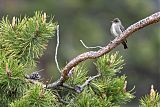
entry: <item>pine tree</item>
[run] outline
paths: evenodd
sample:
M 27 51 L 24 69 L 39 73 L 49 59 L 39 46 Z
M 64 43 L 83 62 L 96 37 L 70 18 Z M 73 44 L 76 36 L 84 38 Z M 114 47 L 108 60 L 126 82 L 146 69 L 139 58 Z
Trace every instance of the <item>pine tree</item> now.
M 8 16 L 3 18 L 0 22 L 0 107 L 63 107 L 118 107 L 128 102 L 134 98 L 133 91 L 132 89 L 128 91 L 127 86 L 126 75 L 117 75 L 123 70 L 124 62 L 123 58 L 119 54 L 118 52 L 108 54 L 96 59 L 98 60 L 94 63 L 96 67 L 97 71 L 97 75 L 93 76 L 89 76 L 87 66 L 85 63 L 80 64 L 72 69 L 67 75 L 68 77 L 66 81 L 62 84 L 57 85 L 57 87 L 48 88 L 48 84 L 44 84 L 38 81 L 40 79 L 40 75 L 36 72 L 31 73 L 33 74 L 27 75 L 30 71 L 36 67 L 36 59 L 40 58 L 46 48 L 48 42 L 54 35 L 56 30 L 57 24 L 52 18 L 48 19 L 47 13 L 39 12 L 35 12 L 35 15 L 32 17 L 27 17 L 21 18 L 13 17 L 10 22 Z M 157 107 L 159 106 L 153 106 L 159 104 L 159 94 L 155 92 L 152 87 L 152 95 L 148 97 L 142 98 L 141 103 L 142 106 L 150 107 L 152 106 L 147 106 L 148 102 L 153 105 L 152 107 Z

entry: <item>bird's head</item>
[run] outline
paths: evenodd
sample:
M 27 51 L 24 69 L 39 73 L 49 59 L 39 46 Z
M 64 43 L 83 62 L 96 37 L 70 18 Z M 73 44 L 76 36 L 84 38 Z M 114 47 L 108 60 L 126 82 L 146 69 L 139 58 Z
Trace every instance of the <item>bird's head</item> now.
M 118 19 L 120 18 L 114 18 L 113 21 L 110 22 L 115 23 L 120 23 L 122 22 Z

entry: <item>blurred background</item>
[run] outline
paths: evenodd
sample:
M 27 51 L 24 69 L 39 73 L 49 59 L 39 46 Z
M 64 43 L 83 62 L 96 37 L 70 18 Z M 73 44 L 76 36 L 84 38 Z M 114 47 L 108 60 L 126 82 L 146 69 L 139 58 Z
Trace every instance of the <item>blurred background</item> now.
M 68 62 L 73 58 L 82 53 L 90 50 L 83 47 L 79 40 L 82 39 L 87 46 L 94 46 L 99 45 L 104 46 L 110 42 L 113 38 L 110 33 L 110 28 L 111 24 L 110 21 L 114 18 L 118 17 L 122 22 L 125 28 L 141 19 L 154 13 L 155 12 L 160 11 L 160 0 L 98 0 L 0 0 L 0 18 L 7 15 L 11 18 L 14 16 L 23 16 L 25 15 L 30 16 L 34 15 L 34 11 L 43 11 L 50 15 L 54 16 L 56 21 L 60 24 L 60 46 L 58 52 L 58 60 L 61 68 L 63 68 L 67 62 Z M 156 89 L 160 92 L 160 28 L 160 23 L 146 27 L 139 31 L 134 33 L 128 40 L 128 49 L 124 50 L 122 45 L 120 45 L 111 52 L 119 51 L 125 60 L 126 65 L 124 67 L 122 73 L 127 75 L 128 86 L 128 90 L 132 89 L 135 85 L 135 94 L 136 98 L 126 105 L 124 106 L 138 106 L 138 99 L 145 94 L 149 93 L 151 84 L 153 84 Z M 56 44 L 56 36 L 49 43 L 47 49 L 44 54 L 39 60 L 38 67 L 37 69 L 45 69 L 41 74 L 45 80 L 56 80 L 59 76 L 54 59 L 55 48 Z M 96 60 L 86 61 L 86 63 L 90 72 L 89 75 L 94 75 L 96 71 L 95 67 L 92 62 Z

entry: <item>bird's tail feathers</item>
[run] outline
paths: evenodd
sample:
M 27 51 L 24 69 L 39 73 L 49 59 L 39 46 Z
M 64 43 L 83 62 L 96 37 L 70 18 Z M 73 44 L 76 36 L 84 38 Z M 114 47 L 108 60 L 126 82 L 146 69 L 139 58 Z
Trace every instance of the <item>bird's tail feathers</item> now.
M 124 47 L 124 49 L 127 49 L 128 47 L 126 41 L 123 41 L 122 43 Z

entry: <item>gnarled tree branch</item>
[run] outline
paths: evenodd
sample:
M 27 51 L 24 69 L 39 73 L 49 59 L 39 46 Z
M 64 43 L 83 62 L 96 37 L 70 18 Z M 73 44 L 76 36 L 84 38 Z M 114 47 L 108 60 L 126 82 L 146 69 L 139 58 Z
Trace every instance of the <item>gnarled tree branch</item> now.
M 156 12 L 158 13 L 155 13 L 135 23 L 127 28 L 120 36 L 121 37 L 117 37 L 106 46 L 101 49 L 97 51 L 91 51 L 83 53 L 79 55 L 73 59 L 65 66 L 61 72 L 62 73 L 60 79 L 55 82 L 51 84 L 50 85 L 49 83 L 47 88 L 53 88 L 61 85 L 67 80 L 69 71 L 74 67 L 79 64 L 79 63 L 88 59 L 94 59 L 104 55 L 105 54 L 109 52 L 119 45 L 123 40 L 130 36 L 131 36 L 131 34 L 145 27 L 154 23 L 156 23 L 160 21 L 160 12 Z

